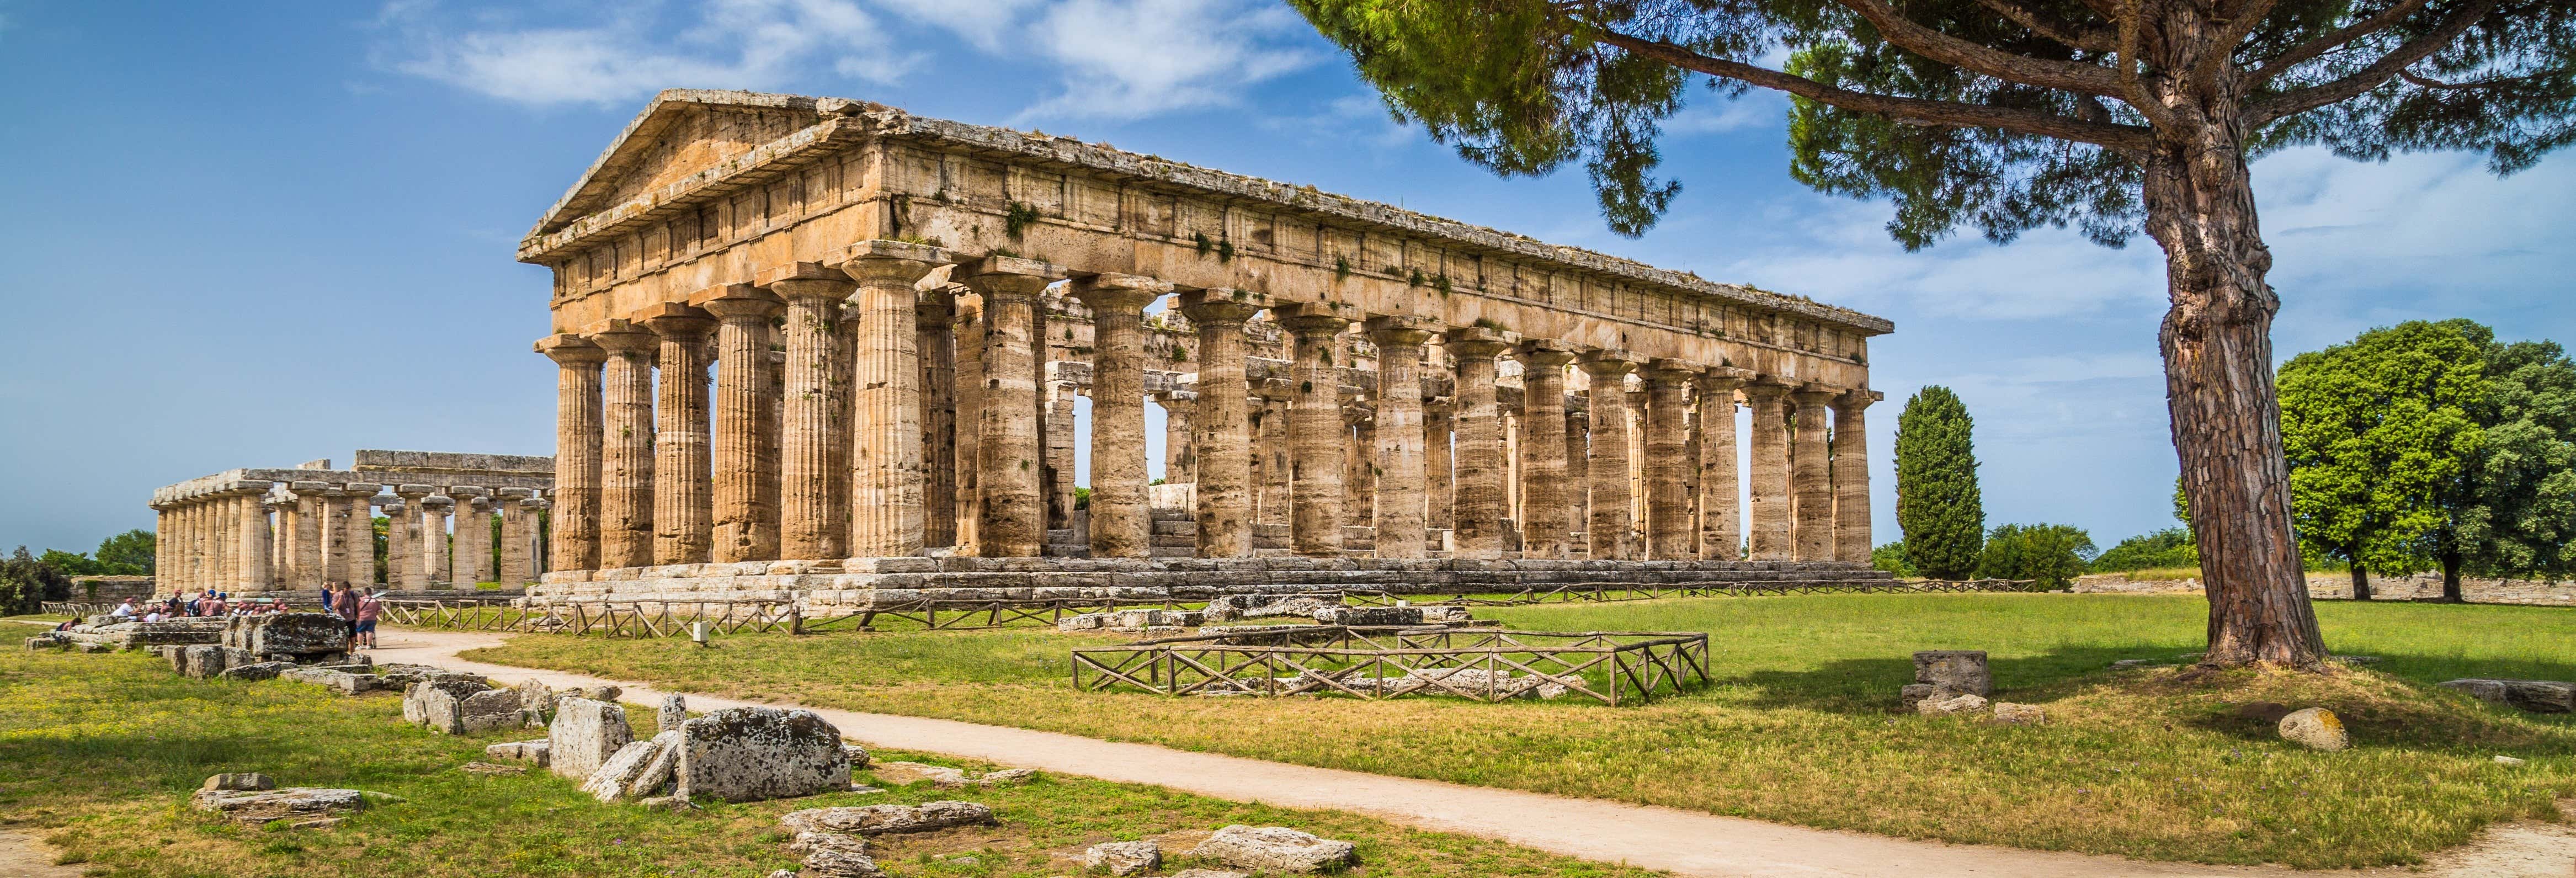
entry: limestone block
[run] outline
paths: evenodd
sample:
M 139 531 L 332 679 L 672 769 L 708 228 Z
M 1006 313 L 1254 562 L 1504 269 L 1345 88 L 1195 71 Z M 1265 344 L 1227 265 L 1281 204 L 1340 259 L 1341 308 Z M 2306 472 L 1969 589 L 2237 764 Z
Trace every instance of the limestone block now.
M 236 821 L 258 824 L 287 819 L 308 818 L 331 813 L 359 810 L 365 806 L 366 794 L 358 790 L 318 788 L 288 788 L 262 791 L 200 790 L 192 796 L 192 805 L 199 810 L 219 812 Z
M 261 773 L 251 772 L 249 773 L 228 773 L 209 776 L 200 787 L 201 790 L 216 791 L 263 791 L 275 789 L 275 783 L 270 777 Z
M 652 795 L 670 785 L 673 780 L 682 732 L 675 727 L 658 733 L 649 742 L 653 750 L 641 771 L 628 782 L 621 795 L 627 798 L 641 798 Z
M 715 711 L 682 723 L 677 775 L 679 791 L 691 797 L 706 796 L 736 802 L 795 797 L 848 788 L 850 763 L 837 728 L 811 711 L 742 706 Z
M 800 832 L 844 833 L 868 836 L 932 831 L 958 826 L 992 824 L 996 821 L 989 806 L 969 802 L 942 800 L 915 806 L 888 804 L 884 805 L 832 807 L 801 810 L 781 816 L 782 825 Z
M 1235 871 L 1194 868 L 1173 874 L 1170 878 L 1252 878 L 1248 873 Z
M 228 667 L 219 675 L 224 679 L 251 681 L 263 681 L 277 678 L 281 673 L 297 666 L 290 662 L 259 662 Z
M 581 789 L 603 803 L 617 800 L 641 777 L 658 748 L 652 741 L 629 741 L 610 756 L 584 782 Z
M 222 644 L 264 655 L 279 654 L 302 655 L 345 651 L 348 641 L 347 622 L 337 617 L 320 613 L 284 613 L 269 615 L 231 617 L 222 634 Z
M 214 677 L 224 671 L 226 657 L 221 647 L 212 645 L 195 645 L 184 648 L 184 676 L 201 679 Z
M 1987 708 L 1988 702 L 1986 698 L 1970 693 L 1960 693 L 1946 696 L 1926 698 L 1915 705 L 1919 714 L 1927 716 L 1940 716 L 1975 712 Z
M 1193 856 L 1209 858 L 1235 867 L 1290 872 L 1316 872 L 1354 862 L 1356 858 L 1355 846 L 1347 842 L 1323 839 L 1308 833 L 1283 827 L 1253 827 L 1229 824 L 1189 852 Z
M 2278 724 L 2277 731 L 2282 738 L 2312 749 L 2327 751 L 2340 751 L 2349 746 L 2349 737 L 2343 722 L 2332 711 L 2322 708 L 2308 708 L 2286 715 Z
M 1317 624 L 1355 626 L 1398 626 L 1423 624 L 1424 610 L 1414 607 L 1329 607 L 1314 611 L 1313 617 Z
M 2442 682 L 2438 685 L 2461 691 L 2481 700 L 2530 712 L 2565 713 L 2576 711 L 2576 683 L 2532 680 L 2488 679 L 2462 679 Z
M 632 732 L 622 707 L 606 701 L 570 696 L 557 699 L 554 718 L 549 727 L 549 766 L 557 775 L 578 780 L 587 780 L 613 755 L 632 741 Z
M 1085 869 L 1096 871 L 1105 871 L 1114 876 L 1131 876 L 1155 869 L 1161 865 L 1162 853 L 1158 843 L 1147 841 L 1113 842 L 1093 845 L 1084 852 Z
M 665 695 L 659 706 L 657 714 L 658 729 L 665 731 L 677 729 L 688 719 L 684 696 L 676 694 Z
M 2040 705 L 2023 704 L 1997 701 L 1993 703 L 1992 721 L 1999 724 L 2020 725 L 2036 725 L 2045 722 L 2045 711 Z
M 1953 692 L 1992 696 L 1992 680 L 1986 652 L 1981 650 L 1936 650 L 1914 652 L 1917 683 L 1932 685 Z
M 488 745 L 485 750 L 486 756 L 490 758 L 530 762 L 540 767 L 546 767 L 549 761 L 550 741 L 541 739 L 537 740 L 505 743 Z

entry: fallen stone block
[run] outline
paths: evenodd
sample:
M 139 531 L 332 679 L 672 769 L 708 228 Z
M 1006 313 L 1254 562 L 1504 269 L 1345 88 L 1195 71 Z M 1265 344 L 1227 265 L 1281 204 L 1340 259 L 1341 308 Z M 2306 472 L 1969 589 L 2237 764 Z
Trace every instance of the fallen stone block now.
M 1987 652 L 1980 650 L 1932 650 L 1914 652 L 1917 684 L 1929 684 L 1941 690 L 1985 696 L 1992 696 L 1992 681 Z
M 358 810 L 364 808 L 368 797 L 359 790 L 320 788 L 288 788 L 266 791 L 200 790 L 192 798 L 192 805 L 200 810 L 218 812 L 233 820 L 251 824 L 262 824 L 280 820 L 304 818 Z
M 2037 705 L 2002 702 L 1993 702 L 1991 720 L 1997 724 L 2020 725 L 2037 725 L 2045 722 L 2045 713 L 2043 708 Z
M 894 805 L 846 806 L 800 810 L 781 816 L 782 824 L 795 831 L 855 834 L 868 836 L 932 831 L 958 826 L 992 824 L 996 822 L 990 807 L 976 803 L 942 800 L 916 806 Z
M 716 711 L 682 722 L 676 775 L 679 792 L 692 797 L 709 796 L 733 803 L 795 797 L 848 789 L 850 766 L 838 729 L 811 711 L 739 706 Z
M 579 697 L 566 696 L 557 699 L 554 719 L 549 727 L 549 769 L 560 776 L 586 781 L 614 754 L 634 739 L 622 706 L 609 702 Z
M 459 770 L 469 774 L 484 775 L 518 775 L 527 773 L 530 767 L 523 765 L 507 765 L 477 761 L 471 761 L 460 766 Z
M 807 855 L 801 864 L 804 868 L 799 876 L 820 876 L 824 878 L 885 878 L 886 874 L 867 855 L 839 850 L 821 850 Z
M 967 784 L 967 773 L 962 769 L 904 761 L 880 763 L 871 769 L 881 782 L 899 785 L 907 785 L 927 781 L 942 787 L 955 787 Z
M 403 703 L 404 720 L 443 734 L 466 734 L 464 701 L 491 691 L 489 685 L 478 679 L 466 678 L 442 678 L 410 683 L 405 689 Z M 515 700 L 513 696 L 509 710 L 509 718 L 514 724 L 517 719 Z M 492 710 L 491 703 L 488 699 L 479 706 L 486 715 Z
M 503 743 L 488 745 L 485 749 L 486 756 L 490 758 L 529 762 L 539 767 L 547 767 L 549 759 L 550 742 L 543 739 L 538 740 Z
M 582 785 L 581 790 L 592 795 L 601 802 L 609 802 L 620 798 L 644 770 L 658 748 L 650 741 L 629 741 L 608 758 Z
M 285 671 L 296 667 L 292 662 L 259 662 L 228 667 L 221 673 L 220 678 L 249 681 L 262 681 L 274 679 Z
M 1234 867 L 1292 872 L 1315 872 L 1352 863 L 1356 860 L 1355 846 L 1347 842 L 1323 839 L 1308 833 L 1284 827 L 1255 827 L 1231 825 L 1221 829 L 1190 852 L 1192 856 L 1205 857 Z
M 1927 698 L 1916 705 L 1917 713 L 1926 716 L 1941 716 L 1976 712 L 1987 707 L 1988 703 L 1986 698 L 1973 694 L 1963 693 L 1941 698 Z
M 1103 843 L 1090 846 L 1085 852 L 1084 863 L 1086 869 L 1106 872 L 1116 876 L 1132 876 L 1161 867 L 1162 853 L 1158 844 L 1152 841 L 1131 841 Z
M 1338 597 L 1328 599 L 1309 595 L 1259 594 L 1221 595 L 1211 600 L 1203 610 L 1206 621 L 1225 621 L 1234 619 L 1279 616 L 1311 616 L 1317 611 L 1341 604 Z
M 348 644 L 348 623 L 338 617 L 319 613 L 283 613 L 266 615 L 230 617 L 221 634 L 221 644 L 260 654 L 283 654 L 306 655 L 346 652 Z
M 27 638 L 25 642 L 25 648 L 30 651 L 51 650 L 61 650 L 69 647 L 69 641 L 49 633 Z
M 2308 708 L 2291 713 L 2280 720 L 2277 730 L 2282 738 L 2312 749 L 2327 751 L 2340 751 L 2349 746 L 2348 733 L 2340 718 L 2332 712 L 2323 708 Z
M 865 748 L 859 745 L 843 742 L 842 749 L 853 770 L 868 768 L 871 763 L 871 756 Z
M 649 742 L 654 748 L 644 767 L 626 786 L 621 795 L 627 798 L 645 798 L 673 785 L 682 735 L 682 730 L 674 728 L 657 733 Z M 679 797 L 690 798 L 684 791 Z
M 202 679 L 211 678 L 221 674 L 226 667 L 227 656 L 220 646 L 207 644 L 185 646 L 183 650 L 184 675 L 191 678 Z
M 2481 700 L 2529 712 L 2548 713 L 2576 712 L 2576 683 L 2550 681 L 2503 679 L 2462 679 L 2443 682 L 2437 685 L 2461 691 Z
M 264 791 L 276 789 L 272 778 L 262 773 L 249 772 L 247 773 L 228 773 L 209 776 L 203 783 L 199 789 L 209 791 Z
M 1333 606 L 1314 611 L 1312 617 L 1317 624 L 1352 626 L 1407 626 L 1424 624 L 1424 610 L 1418 607 L 1353 607 Z
M 1219 870 L 1200 868 L 1194 868 L 1173 874 L 1170 878 L 1251 878 L 1249 873 L 1226 870 Z
M 671 694 L 664 697 L 658 708 L 657 715 L 657 730 L 677 730 L 687 719 L 687 711 L 684 697 L 677 694 Z
M 372 674 L 355 673 L 326 666 L 300 666 L 280 672 L 280 677 L 291 680 L 322 685 L 336 690 L 345 695 L 356 695 L 386 687 L 385 682 Z

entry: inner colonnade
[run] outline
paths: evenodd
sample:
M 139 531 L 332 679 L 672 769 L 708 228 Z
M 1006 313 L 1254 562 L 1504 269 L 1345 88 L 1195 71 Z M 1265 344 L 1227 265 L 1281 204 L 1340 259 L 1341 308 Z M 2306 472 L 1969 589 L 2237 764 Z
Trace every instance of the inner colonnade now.
M 536 582 L 544 571 L 543 541 L 552 479 L 550 458 L 456 453 L 360 450 L 353 470 L 333 470 L 326 459 L 294 468 L 234 469 L 157 489 L 150 504 L 157 512 L 156 588 L 169 593 L 220 591 L 240 595 L 314 591 L 327 584 L 378 585 L 401 592 L 474 587 L 483 582 L 516 589 Z M 389 520 L 380 547 L 373 520 L 379 512 Z

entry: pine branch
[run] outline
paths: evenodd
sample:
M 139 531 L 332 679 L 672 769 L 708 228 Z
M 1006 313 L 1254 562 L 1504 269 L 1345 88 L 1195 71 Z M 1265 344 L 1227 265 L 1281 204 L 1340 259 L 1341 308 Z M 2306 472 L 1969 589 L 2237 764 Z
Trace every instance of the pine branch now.
M 1999 50 L 1945 34 L 1917 23 L 1881 0 L 1836 0 L 1868 20 L 1889 43 L 1933 60 L 1956 66 L 1969 71 L 2017 83 L 2085 94 L 2113 95 L 2120 94 L 2120 79 L 2107 69 L 2091 64 L 2043 59 Z
M 2010 0 L 1977 0 L 1981 5 L 2042 37 L 2074 49 L 2104 52 L 2112 50 L 2113 38 L 2104 28 L 2076 23 Z
M 2271 96 L 2248 107 L 2245 112 L 2247 128 L 2258 128 L 2275 120 L 2355 97 L 2392 79 L 2414 63 L 2449 45 L 2494 7 L 2496 0 L 2469 0 L 2431 31 L 2403 44 L 2373 64 L 2340 79 Z
M 2225 23 L 2219 37 L 2211 43 L 2220 49 L 2209 53 L 2191 70 L 2189 81 L 2195 91 L 2205 91 L 2215 80 L 2220 70 L 2232 62 L 2234 48 L 2243 42 L 2252 31 L 2261 24 L 2275 5 L 2275 0 L 2234 0 L 2222 13 Z
M 2251 83 L 2259 85 L 2296 66 L 2358 39 L 2392 26 L 2425 6 L 2428 0 L 2401 0 L 2396 4 L 2376 15 L 2328 33 L 2295 47 L 2267 61 L 2251 75 Z

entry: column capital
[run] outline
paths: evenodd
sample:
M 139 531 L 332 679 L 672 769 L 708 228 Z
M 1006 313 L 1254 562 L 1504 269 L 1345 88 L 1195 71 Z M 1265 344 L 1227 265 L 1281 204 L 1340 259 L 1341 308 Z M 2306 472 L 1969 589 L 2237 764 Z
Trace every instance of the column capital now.
M 516 504 L 519 509 L 531 511 L 543 511 L 551 508 L 551 501 L 542 497 L 528 497 L 517 500 Z
M 1364 324 L 1366 333 L 1371 342 L 1381 348 L 1394 347 L 1417 347 L 1426 343 L 1443 326 L 1438 320 L 1404 315 L 1381 315 L 1369 318 Z M 1385 366 L 1381 362 L 1381 372 Z
M 960 264 L 951 273 L 978 292 L 988 296 L 1016 296 L 1036 299 L 1050 283 L 1068 277 L 1068 271 L 1064 266 L 1012 256 L 990 255 Z
M 1622 349 L 1595 348 L 1586 350 L 1578 355 L 1577 359 L 1584 372 L 1597 378 L 1612 378 L 1625 375 L 1635 370 L 1638 364 L 1635 354 Z
M 443 493 L 452 499 L 460 500 L 468 498 L 489 496 L 490 490 L 484 487 L 467 485 L 448 486 Z
M 379 505 L 389 516 L 402 513 L 410 506 L 404 498 L 396 497 L 387 500 Z
M 1179 301 L 1181 313 L 1195 325 L 1226 324 L 1241 324 L 1260 311 L 1273 307 L 1273 302 L 1266 294 L 1239 288 L 1182 289 Z
M 1073 280 L 1069 293 L 1095 312 L 1115 310 L 1137 311 L 1173 290 L 1174 284 L 1157 278 L 1132 274 L 1104 273 Z
M 1833 400 L 1832 405 L 1838 412 L 1856 412 L 1864 409 L 1873 403 L 1884 399 L 1884 393 L 1866 388 L 1855 388 L 1845 392 Z
M 1759 374 L 1746 382 L 1741 389 L 1749 398 L 1768 399 L 1776 399 L 1784 397 L 1791 391 L 1792 385 L 1777 375 Z
M 1571 348 L 1563 343 L 1552 339 L 1524 339 L 1516 346 L 1514 356 L 1527 367 L 1548 368 L 1565 366 L 1576 358 Z
M 560 365 L 597 365 L 605 360 L 606 352 L 597 345 L 579 335 L 567 333 L 557 333 L 538 339 L 532 346 L 533 351 L 549 358 Z
M 454 502 L 453 498 L 442 495 L 433 494 L 425 497 L 419 501 L 424 511 L 445 513 L 442 511 L 452 507 Z
M 264 494 L 277 483 L 272 481 L 262 480 L 236 480 L 229 484 L 229 489 L 237 495 L 251 495 Z
M 1714 392 L 1730 392 L 1742 387 L 1754 378 L 1754 373 L 1748 369 L 1726 366 L 1715 366 L 1705 370 L 1699 380 L 1700 387 L 1705 391 Z
M 886 239 L 872 239 L 852 244 L 827 258 L 825 263 L 840 271 L 855 282 L 866 283 L 913 285 L 938 266 L 958 262 L 957 256 L 947 250 L 922 244 Z
M 611 354 L 628 355 L 641 355 L 653 351 L 658 345 L 658 338 L 650 332 L 630 321 L 623 319 L 608 319 L 590 325 L 585 334 L 591 342 Z
M 384 486 L 379 483 L 346 483 L 341 486 L 341 490 L 344 496 L 366 498 L 375 496 Z
M 406 483 L 394 485 L 394 494 L 407 500 L 416 501 L 436 492 L 435 485 Z
M 535 495 L 533 489 L 521 487 L 506 487 L 493 490 L 493 497 L 504 499 L 524 499 Z
M 776 294 L 752 284 L 735 283 L 716 285 L 700 289 L 688 297 L 687 303 L 721 318 L 740 317 L 774 317 L 784 311 L 784 300 Z
M 1327 302 L 1277 302 L 1270 309 L 1272 318 L 1293 334 L 1312 337 L 1337 335 L 1348 330 L 1349 325 L 1362 319 L 1357 307 L 1345 303 Z
M 1479 326 L 1450 329 L 1443 334 L 1444 347 L 1454 356 L 1464 359 L 1469 358 L 1484 360 L 1493 359 L 1519 341 L 1518 334 Z
M 638 320 L 653 334 L 663 340 L 689 342 L 702 340 L 715 329 L 716 322 L 712 314 L 703 309 L 682 303 L 662 302 L 650 306 L 639 313 Z
M 830 298 L 835 300 L 845 298 L 855 289 L 856 283 L 845 273 L 817 262 L 799 261 L 772 266 L 756 273 L 754 284 L 786 299 Z
M 1810 381 L 1799 385 L 1791 391 L 1792 396 L 1801 407 L 1821 407 L 1838 395 L 1843 392 L 1842 388 L 1820 382 Z
M 297 480 L 289 482 L 287 486 L 288 492 L 299 499 L 322 496 L 326 491 L 333 490 L 333 486 L 326 482 Z
M 1651 385 L 1677 385 L 1687 387 L 1703 375 L 1704 367 L 1676 359 L 1659 358 L 1650 362 L 1642 372 L 1646 381 Z

